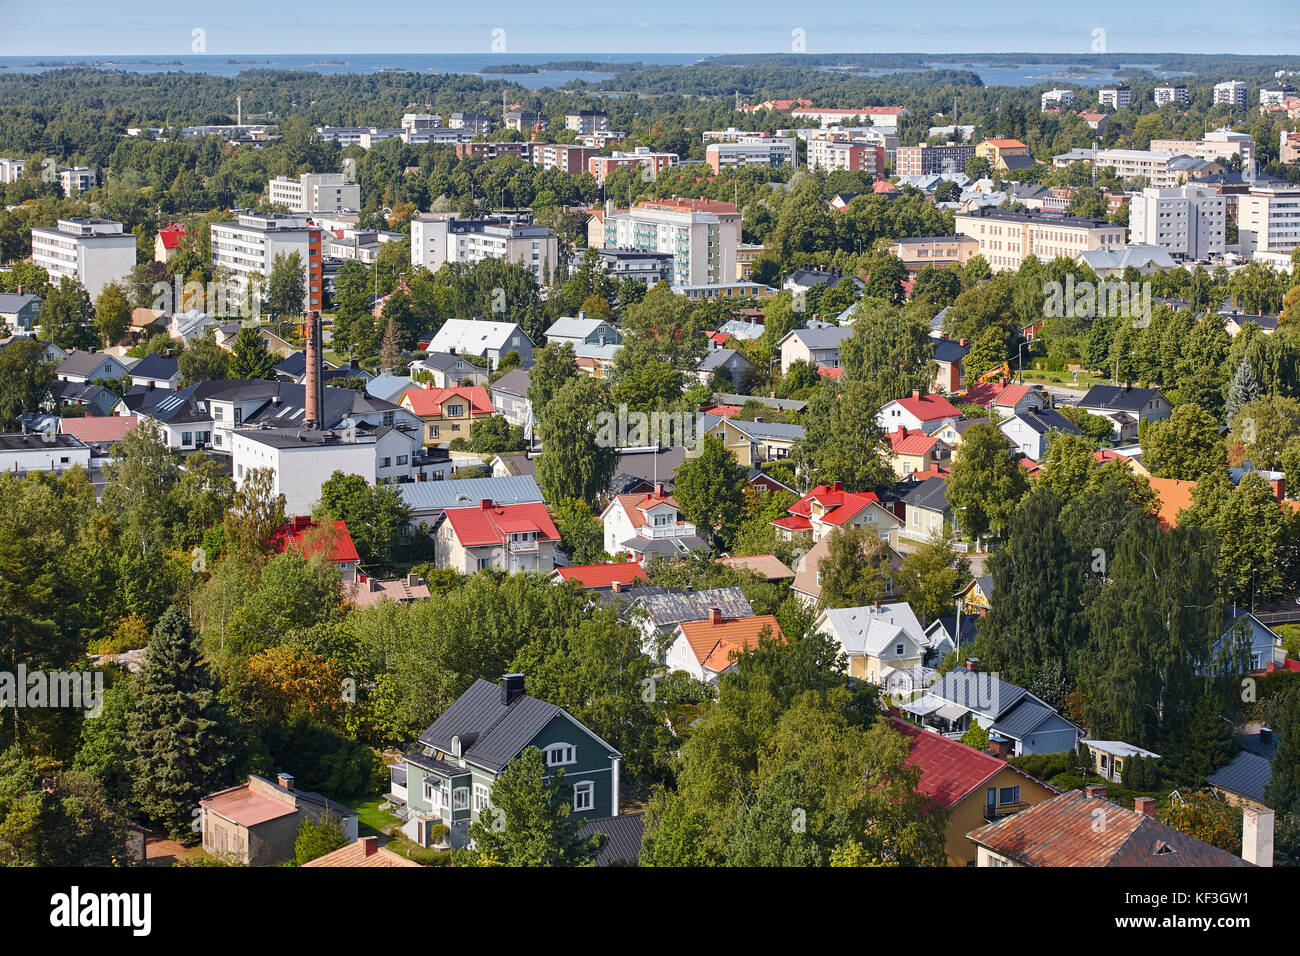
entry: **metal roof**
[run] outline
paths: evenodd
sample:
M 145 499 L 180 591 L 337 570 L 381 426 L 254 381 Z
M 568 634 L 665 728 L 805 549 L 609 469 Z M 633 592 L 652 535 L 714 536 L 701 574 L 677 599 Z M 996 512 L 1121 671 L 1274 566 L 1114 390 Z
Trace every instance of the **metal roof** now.
M 644 813 L 637 813 L 589 820 L 579 830 L 579 837 L 585 838 L 597 832 L 607 835 L 607 841 L 593 864 L 598 867 L 608 866 L 618 863 L 635 864 L 639 860 L 644 830 Z
M 1207 777 L 1207 782 L 1213 786 L 1263 803 L 1265 790 L 1271 780 L 1272 772 L 1272 762 L 1258 754 L 1242 751 L 1226 764 Z
M 720 608 L 724 618 L 742 618 L 754 616 L 753 609 L 739 587 L 726 587 L 692 591 L 666 591 L 662 593 L 641 595 L 637 600 L 655 624 L 661 627 L 679 624 L 686 621 L 707 620 L 711 606 Z
M 1055 711 L 1046 705 L 1025 697 L 1000 716 L 996 722 L 988 729 L 992 732 L 1014 740 L 1021 740 L 1040 726 L 1054 715 Z
M 400 483 L 394 486 L 408 506 L 415 512 L 421 512 L 474 505 L 485 499 L 505 504 L 543 502 L 543 497 L 535 479 L 530 476 L 511 476 L 499 478 L 479 478 L 425 482 Z

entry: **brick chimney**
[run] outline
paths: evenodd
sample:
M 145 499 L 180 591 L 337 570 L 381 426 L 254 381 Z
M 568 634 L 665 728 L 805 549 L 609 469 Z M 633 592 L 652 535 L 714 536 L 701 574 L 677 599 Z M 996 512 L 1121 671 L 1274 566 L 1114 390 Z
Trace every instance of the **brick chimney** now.
M 654 496 L 660 498 L 665 497 L 665 485 L 661 482 L 655 482 Z
M 321 335 L 321 321 L 319 311 L 308 312 L 306 319 L 305 368 L 304 386 L 305 390 L 305 401 L 304 424 L 310 428 L 321 428 L 323 397 L 322 383 L 323 377 Z
M 613 592 L 618 593 L 622 591 L 623 586 L 623 582 L 617 580 L 612 582 L 612 588 Z
M 1274 832 L 1275 812 L 1271 809 L 1260 807 L 1247 807 L 1243 813 L 1242 859 L 1261 867 L 1273 867 Z
M 709 621 L 710 625 L 715 626 L 720 625 L 723 619 L 721 607 L 709 607 Z
M 293 789 L 294 781 L 294 775 L 282 772 L 277 775 L 277 782 L 280 787 L 287 789 Z
M 411 588 L 418 587 L 421 583 L 419 575 L 413 572 L 408 574 L 407 579 L 407 586 Z
M 979 668 L 979 658 L 967 658 L 965 662 L 966 669 L 970 672 L 978 672 Z
M 921 395 L 920 389 L 913 388 L 911 398 L 916 399 L 920 399 Z
M 1106 799 L 1107 793 L 1106 785 L 1094 784 L 1085 787 L 1085 795 L 1091 799 Z
M 524 688 L 525 678 L 524 674 L 508 674 L 503 676 L 501 687 L 501 702 L 508 706 L 526 694 Z
M 492 499 L 482 499 L 480 502 L 480 506 L 481 510 L 490 510 L 494 507 L 494 503 Z
M 1143 815 L 1154 818 L 1156 814 L 1155 809 L 1156 801 L 1154 797 L 1146 796 L 1141 796 L 1134 799 L 1134 807 L 1135 811 Z
M 843 491 L 843 487 L 842 482 L 838 481 L 834 481 L 832 485 L 831 490 L 833 492 L 838 493 Z
M 360 838 L 363 856 L 368 857 L 374 855 L 379 848 L 376 836 L 368 836 Z

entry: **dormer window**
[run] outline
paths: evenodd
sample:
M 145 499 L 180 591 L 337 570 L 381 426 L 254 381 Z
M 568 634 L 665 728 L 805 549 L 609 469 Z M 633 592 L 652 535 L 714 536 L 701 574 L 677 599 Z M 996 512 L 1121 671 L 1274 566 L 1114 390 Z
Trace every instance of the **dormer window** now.
M 547 766 L 551 767 L 569 765 L 576 762 L 574 745 L 566 743 L 557 743 L 548 746 L 545 751 Z

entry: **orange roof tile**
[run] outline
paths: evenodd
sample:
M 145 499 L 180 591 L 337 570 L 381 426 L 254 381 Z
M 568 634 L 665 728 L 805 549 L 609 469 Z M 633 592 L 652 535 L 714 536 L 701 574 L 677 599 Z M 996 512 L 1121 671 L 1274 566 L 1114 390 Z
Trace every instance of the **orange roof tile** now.
M 784 642 L 785 637 L 774 615 L 759 615 L 751 617 L 726 619 L 716 624 L 708 620 L 682 623 L 677 625 L 689 643 L 696 658 L 703 667 L 715 672 L 721 672 L 731 665 L 731 654 L 739 654 L 757 646 L 762 631 L 767 628 L 774 639 Z
M 1148 480 L 1152 489 L 1158 496 L 1158 512 L 1160 523 L 1166 527 L 1176 527 L 1178 514 L 1192 505 L 1192 494 L 1197 482 L 1151 477 Z
M 443 415 L 442 407 L 449 399 L 460 398 L 470 403 L 472 415 L 493 415 L 495 410 L 487 391 L 483 386 L 456 386 L 440 389 L 425 389 L 413 388 L 406 391 L 402 397 L 409 400 L 410 411 L 423 418 Z

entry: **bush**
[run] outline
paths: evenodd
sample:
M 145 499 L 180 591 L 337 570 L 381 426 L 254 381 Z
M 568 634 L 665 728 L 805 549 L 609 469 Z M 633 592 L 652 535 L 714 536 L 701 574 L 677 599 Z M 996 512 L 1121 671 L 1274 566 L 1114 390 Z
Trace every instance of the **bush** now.
M 961 738 L 961 743 L 965 744 L 979 750 L 986 750 L 989 745 L 989 731 L 973 720 Z
M 1081 765 L 1078 757 L 1072 752 L 1055 754 L 1032 754 L 1009 758 L 1009 763 L 1026 773 L 1044 781 L 1060 775 L 1076 773 Z
M 430 829 L 429 837 L 432 843 L 436 846 L 447 841 L 451 831 L 449 826 L 445 824 L 434 824 Z
M 1131 757 L 1124 761 L 1122 776 L 1125 789 L 1140 792 L 1156 791 L 1160 785 L 1157 761 L 1153 758 Z

